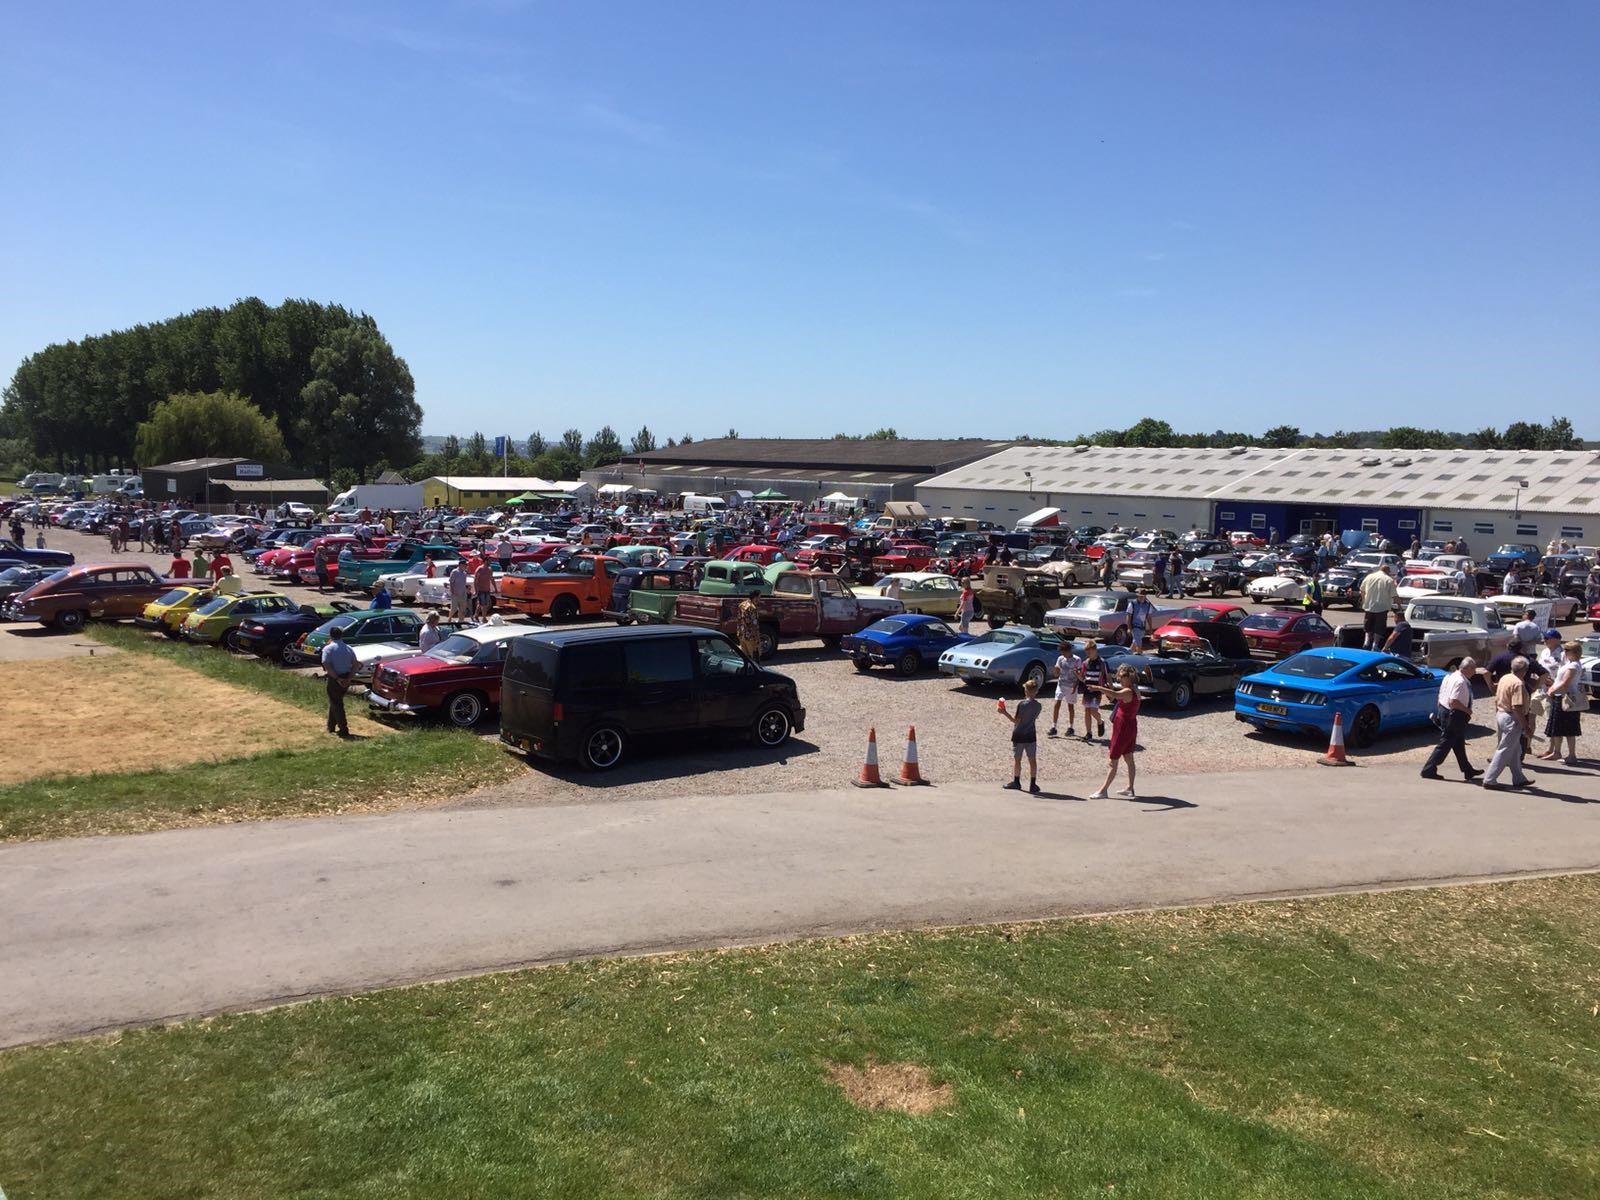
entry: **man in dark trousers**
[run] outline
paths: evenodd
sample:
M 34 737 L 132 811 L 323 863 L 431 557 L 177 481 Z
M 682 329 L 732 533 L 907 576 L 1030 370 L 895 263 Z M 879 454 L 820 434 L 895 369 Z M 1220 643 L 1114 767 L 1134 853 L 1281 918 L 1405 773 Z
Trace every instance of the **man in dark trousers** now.
M 1420 772 L 1422 779 L 1440 779 L 1438 769 L 1452 752 L 1464 779 L 1470 782 L 1483 773 L 1471 766 L 1466 754 L 1465 737 L 1470 724 L 1473 697 L 1472 686 L 1479 669 L 1471 657 L 1462 660 L 1457 670 L 1445 676 L 1438 692 L 1436 723 L 1440 732 L 1439 740 Z
M 328 703 L 327 732 L 343 738 L 350 737 L 344 705 L 344 697 L 350 686 L 357 663 L 355 653 L 343 639 L 341 628 L 335 627 L 331 631 L 320 657 L 326 678 Z

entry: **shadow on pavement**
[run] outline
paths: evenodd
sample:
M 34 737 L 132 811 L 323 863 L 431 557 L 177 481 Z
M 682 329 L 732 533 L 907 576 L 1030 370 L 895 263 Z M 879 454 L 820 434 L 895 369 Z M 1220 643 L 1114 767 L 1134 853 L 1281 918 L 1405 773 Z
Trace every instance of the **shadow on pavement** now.
M 740 768 L 790 764 L 790 760 L 819 753 L 819 747 L 798 737 L 792 738 L 784 746 L 770 749 L 741 744 L 737 735 L 729 735 L 724 742 L 713 734 L 696 735 L 693 747 L 678 749 L 661 739 L 656 741 L 632 740 L 623 763 L 614 769 L 602 772 L 588 771 L 575 762 L 556 762 L 528 757 L 523 760 L 529 774 L 550 775 L 577 786 L 596 789 L 718 773 Z

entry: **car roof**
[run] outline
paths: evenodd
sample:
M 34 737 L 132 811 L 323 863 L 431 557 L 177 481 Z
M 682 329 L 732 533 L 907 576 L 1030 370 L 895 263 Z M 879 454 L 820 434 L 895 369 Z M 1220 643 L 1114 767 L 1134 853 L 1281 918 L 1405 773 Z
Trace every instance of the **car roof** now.
M 717 631 L 702 627 L 665 624 L 652 624 L 636 626 L 540 631 L 516 627 L 508 627 L 518 632 L 528 634 L 557 647 L 615 640 L 644 640 L 654 637 L 683 638 L 706 635 Z M 478 631 L 465 631 L 470 634 Z

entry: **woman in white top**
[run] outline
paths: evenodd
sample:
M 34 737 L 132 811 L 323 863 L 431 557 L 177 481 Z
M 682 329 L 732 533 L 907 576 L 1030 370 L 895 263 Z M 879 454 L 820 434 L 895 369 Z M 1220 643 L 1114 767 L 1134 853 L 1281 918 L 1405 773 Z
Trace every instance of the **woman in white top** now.
M 1574 640 L 1565 644 L 1564 653 L 1548 690 L 1550 708 L 1546 729 L 1549 746 L 1548 752 L 1537 757 L 1549 760 L 1558 758 L 1562 740 L 1567 742 L 1567 752 L 1564 759 L 1565 765 L 1577 765 L 1576 740 L 1581 734 L 1580 716 L 1573 704 L 1582 700 L 1581 645 Z

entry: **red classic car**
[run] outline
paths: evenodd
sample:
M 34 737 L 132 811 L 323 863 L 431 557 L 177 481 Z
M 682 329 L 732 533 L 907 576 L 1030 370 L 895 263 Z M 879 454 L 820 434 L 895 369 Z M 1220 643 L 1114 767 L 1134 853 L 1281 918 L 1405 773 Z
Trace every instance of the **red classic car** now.
M 1229 534 L 1229 540 L 1234 550 L 1240 550 L 1249 547 L 1262 548 L 1267 544 L 1263 536 L 1250 531 L 1234 531 Z
M 379 715 L 409 716 L 440 715 L 453 725 L 467 729 L 477 724 L 489 710 L 500 704 L 502 668 L 512 639 L 530 632 L 525 626 L 485 625 L 457 631 L 423 654 L 384 662 L 376 671 L 368 699 L 372 710 Z
M 1197 601 L 1177 611 L 1164 613 L 1165 621 L 1154 633 L 1154 639 L 1181 640 L 1194 636 L 1188 629 L 1195 623 L 1219 622 L 1239 626 L 1249 614 L 1247 610 L 1236 604 L 1223 601 Z
M 1250 614 L 1240 624 L 1252 656 L 1257 658 L 1280 659 L 1313 647 L 1332 647 L 1338 639 L 1334 628 L 1320 616 L 1296 610 L 1277 609 Z
M 901 540 L 889 543 L 871 562 L 872 569 L 880 574 L 915 572 L 928 570 L 935 556 L 934 549 L 922 543 Z
M 759 543 L 750 543 L 731 550 L 722 556 L 727 561 L 750 562 L 767 566 L 788 556 L 781 546 Z
M 322 544 L 328 546 L 335 557 L 348 547 L 357 558 L 383 558 L 391 539 L 385 538 L 372 539 L 365 547 L 354 535 L 333 534 L 313 539 L 302 546 L 282 547 L 270 551 L 258 557 L 255 563 L 256 572 L 276 579 L 287 580 L 297 579 L 302 568 L 313 566 L 317 547 Z

